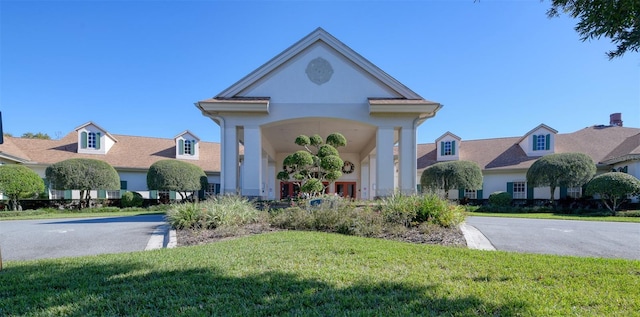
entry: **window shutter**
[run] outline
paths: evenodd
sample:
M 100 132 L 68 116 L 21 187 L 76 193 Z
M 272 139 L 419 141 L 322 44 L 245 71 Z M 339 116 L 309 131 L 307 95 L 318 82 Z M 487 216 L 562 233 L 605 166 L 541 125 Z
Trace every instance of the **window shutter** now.
M 444 151 L 444 141 L 441 141 L 440 146 L 440 155 L 443 156 L 444 156 L 445 152 Z
M 205 198 L 205 191 L 206 190 L 202 189 L 198 191 L 198 198 L 201 200 Z
M 538 136 L 537 135 L 533 135 L 532 137 L 533 143 L 532 141 L 533 145 L 532 147 L 533 151 L 537 151 L 538 150 L 537 145 Z
M 507 192 L 513 196 L 513 182 L 507 182 Z
M 483 190 L 481 189 L 479 190 L 477 190 L 477 192 L 476 199 L 478 200 L 482 200 L 483 198 Z
M 465 196 L 465 189 L 463 188 L 459 188 L 458 191 L 458 197 L 459 199 L 463 199 Z
M 83 149 L 87 148 L 87 132 L 81 132 L 81 148 Z
M 192 140 L 191 143 L 191 153 L 189 153 L 193 156 L 195 155 L 196 149 L 196 145 L 197 141 L 196 140 Z
M 158 191 L 156 190 L 150 190 L 150 199 L 158 199 Z
M 175 200 L 176 198 L 176 192 L 174 191 L 169 191 L 169 197 L 171 200 Z
M 180 138 L 178 147 L 179 149 L 179 155 L 183 155 L 184 153 L 184 141 L 185 140 L 181 139 Z
M 215 194 L 219 194 L 220 192 L 220 184 L 215 184 Z
M 72 190 L 65 190 L 64 193 L 64 199 L 72 199 Z
M 98 198 L 106 198 L 106 190 L 101 190 L 103 189 L 99 190 L 98 191 Z
M 545 150 L 550 150 L 550 134 L 547 134 L 545 137 Z
M 530 200 L 534 199 L 534 187 L 528 186 L 527 187 L 527 199 Z
M 421 184 L 417 184 L 416 189 L 417 189 L 417 193 L 422 193 L 422 186 Z
M 456 144 L 455 140 L 453 141 L 451 141 L 451 151 L 452 155 L 455 155 L 455 144 Z
M 126 190 L 127 188 L 127 181 L 120 181 L 120 189 L 122 189 Z
M 99 132 L 94 135 L 96 135 L 95 138 L 95 147 L 96 149 L 100 149 L 100 147 L 101 133 Z

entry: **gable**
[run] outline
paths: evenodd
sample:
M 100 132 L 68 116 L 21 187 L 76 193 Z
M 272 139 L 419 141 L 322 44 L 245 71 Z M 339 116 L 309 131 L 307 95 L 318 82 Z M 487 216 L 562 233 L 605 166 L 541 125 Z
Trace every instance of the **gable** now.
M 521 148 L 526 154 L 528 156 L 540 156 L 555 153 L 555 135 L 559 132 L 544 124 L 542 124 L 533 129 L 523 136 L 518 143 Z
M 322 98 L 341 98 L 342 102 L 361 102 L 367 98 L 389 98 L 422 99 L 419 95 L 409 89 L 328 33 L 320 27 L 242 79 L 216 96 L 216 98 L 260 97 L 271 97 L 272 101 L 279 102 L 313 100 L 317 102 L 324 102 L 331 101 Z M 358 91 L 354 91 L 353 87 L 358 87 Z M 307 94 L 312 92 L 313 96 Z

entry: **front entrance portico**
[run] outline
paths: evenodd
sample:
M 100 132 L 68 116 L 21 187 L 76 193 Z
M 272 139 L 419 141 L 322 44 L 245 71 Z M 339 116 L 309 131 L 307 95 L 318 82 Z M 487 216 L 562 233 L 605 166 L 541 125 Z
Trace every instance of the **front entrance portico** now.
M 221 127 L 221 192 L 265 199 L 281 199 L 282 185 L 276 178 L 286 156 L 302 148 L 293 143 L 299 134 L 326 136 L 335 132 L 343 133 L 348 145 L 337 149 L 345 163 L 342 177 L 328 187 L 330 193 L 336 193 L 337 185 L 344 190 L 349 190 L 356 199 L 370 199 L 391 194 L 395 191 L 414 193 L 416 189 L 416 130 L 421 123 L 434 115 L 442 106 L 438 103 L 427 101 L 391 77 L 323 30 L 317 29 L 273 59 L 215 97 L 196 103 L 197 107 Z

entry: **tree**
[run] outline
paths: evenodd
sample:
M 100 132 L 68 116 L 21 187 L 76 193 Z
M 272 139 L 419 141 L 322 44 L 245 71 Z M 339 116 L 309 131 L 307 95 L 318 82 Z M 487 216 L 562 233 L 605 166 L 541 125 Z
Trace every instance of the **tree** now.
M 12 210 L 18 210 L 20 198 L 25 198 L 43 192 L 45 188 L 43 181 L 37 173 L 24 166 L 23 165 L 11 165 L 4 165 L 0 166 L 0 191 L 10 199 Z
M 445 199 L 450 189 L 467 189 L 474 190 L 482 188 L 482 182 L 483 178 L 481 168 L 474 162 L 461 160 L 459 161 L 450 161 L 437 163 L 425 169 L 422 174 L 420 181 L 422 188 L 434 190 L 443 190 Z
M 58 190 L 80 190 L 81 208 L 88 206 L 91 198 L 90 191 L 99 189 L 104 190 L 116 190 L 120 189 L 120 178 L 116 170 L 106 162 L 94 159 L 78 158 L 69 159 L 50 165 L 45 172 L 46 176 L 49 181 L 52 188 Z
M 628 51 L 632 51 L 637 52 L 640 47 L 640 3 L 636 0 L 552 0 L 552 6 L 547 12 L 548 17 L 558 17 L 561 11 L 580 21 L 575 25 L 575 29 L 581 37 L 582 42 L 591 39 L 598 39 L 603 36 L 609 38 L 617 46 L 615 50 L 607 52 L 609 59 L 622 56 Z
M 22 134 L 21 138 L 36 139 L 40 139 L 51 140 L 51 138 L 48 134 L 40 132 L 36 133 L 27 132 Z
M 316 134 L 310 137 L 303 135 L 299 135 L 295 140 L 295 144 L 304 147 L 304 150 L 300 150 L 287 156 L 284 160 L 283 165 L 283 170 L 278 173 L 277 178 L 282 181 L 291 181 L 300 186 L 300 191 L 316 195 L 324 191 L 324 187 L 323 182 L 332 182 L 338 179 L 342 176 L 342 169 L 344 162 L 340 157 L 337 148 L 347 144 L 346 138 L 341 133 L 333 133 L 328 135 L 324 143 L 322 137 Z
M 610 211 L 615 215 L 617 209 L 626 199 L 627 195 L 636 195 L 640 194 L 640 180 L 632 175 L 621 172 L 609 172 L 594 177 L 587 185 L 584 193 L 589 196 L 599 195 L 601 200 Z
M 207 189 L 207 177 L 202 168 L 190 163 L 182 161 L 168 159 L 158 161 L 151 165 L 147 174 L 147 187 L 151 190 L 159 190 L 174 191 L 178 193 L 184 201 L 189 193 L 195 194 L 196 191 Z
M 554 202 L 554 192 L 557 187 L 576 187 L 584 185 L 592 178 L 596 171 L 596 167 L 594 162 L 588 155 L 581 153 L 558 153 L 544 156 L 535 161 L 527 171 L 526 178 L 529 187 L 536 188 L 534 187 L 549 186 L 551 201 Z

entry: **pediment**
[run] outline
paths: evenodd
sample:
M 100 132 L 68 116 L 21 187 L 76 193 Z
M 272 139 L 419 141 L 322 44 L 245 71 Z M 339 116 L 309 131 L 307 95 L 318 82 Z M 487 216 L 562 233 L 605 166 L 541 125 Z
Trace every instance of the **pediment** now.
M 252 98 L 269 97 L 272 103 L 286 103 L 291 102 L 302 103 L 306 101 L 318 103 L 337 102 L 349 103 L 356 102 L 366 102 L 367 98 L 386 98 L 417 99 L 422 100 L 421 96 L 409 89 L 321 28 L 320 27 L 224 91 L 217 95 L 214 99 Z

